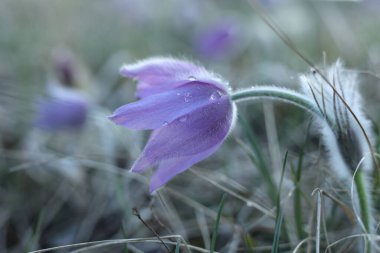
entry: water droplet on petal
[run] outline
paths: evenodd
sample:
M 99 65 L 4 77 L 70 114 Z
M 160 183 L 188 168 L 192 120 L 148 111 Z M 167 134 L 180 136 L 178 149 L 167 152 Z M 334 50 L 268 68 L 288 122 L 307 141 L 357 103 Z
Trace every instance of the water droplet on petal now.
M 185 92 L 184 95 L 184 100 L 185 102 L 189 102 L 191 98 L 191 94 L 189 92 Z
M 163 126 L 167 126 L 168 124 L 167 120 L 166 122 L 165 120 L 162 125 Z
M 210 100 L 214 100 L 218 99 L 223 95 L 218 91 L 214 91 L 216 92 L 213 92 L 209 98 Z
M 187 121 L 188 117 L 189 116 L 184 116 L 180 118 L 179 121 L 182 122 L 182 123 Z
M 196 81 L 196 78 L 193 76 L 189 76 L 188 79 L 190 81 Z

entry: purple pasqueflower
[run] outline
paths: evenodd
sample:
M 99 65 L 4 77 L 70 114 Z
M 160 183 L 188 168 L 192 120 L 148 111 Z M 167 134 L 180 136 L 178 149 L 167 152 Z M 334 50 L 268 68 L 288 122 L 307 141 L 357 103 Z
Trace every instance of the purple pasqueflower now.
M 49 86 L 49 97 L 41 99 L 37 102 L 35 125 L 40 128 L 46 130 L 78 129 L 84 125 L 88 114 L 88 102 L 85 96 L 75 90 L 62 87 L 56 84 Z
M 202 57 L 207 58 L 217 58 L 224 55 L 229 54 L 236 45 L 237 39 L 237 30 L 235 26 L 232 22 L 223 22 L 215 25 L 209 28 L 198 36 L 195 40 L 195 46 L 196 50 Z
M 51 98 L 40 101 L 38 104 L 38 115 L 35 124 L 40 128 L 47 130 L 53 130 L 72 129 L 81 127 L 85 123 L 87 111 L 87 105 L 81 101 L 69 100 L 59 100 L 52 98 Z
M 201 67 L 185 61 L 169 58 L 150 58 L 134 64 L 122 66 L 120 71 L 123 76 L 130 77 L 138 80 L 137 89 L 137 94 L 141 99 L 137 101 L 120 107 L 109 117 L 114 123 L 138 130 L 153 130 L 149 140 L 140 156 L 131 167 L 131 172 L 141 172 L 152 166 L 158 166 L 150 181 L 150 192 L 154 191 L 168 182 L 171 178 L 187 169 L 196 163 L 206 158 L 216 151 L 225 139 L 233 125 L 235 117 L 235 107 L 230 98 L 227 84 L 213 74 Z

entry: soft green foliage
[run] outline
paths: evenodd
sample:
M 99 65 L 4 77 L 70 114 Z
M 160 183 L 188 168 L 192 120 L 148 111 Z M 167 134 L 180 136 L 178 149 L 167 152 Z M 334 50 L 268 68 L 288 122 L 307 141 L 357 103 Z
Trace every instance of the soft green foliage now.
M 215 249 L 217 238 L 219 231 L 219 227 L 221 215 L 222 213 L 226 198 L 227 195 L 225 193 L 222 197 L 222 198 L 219 205 L 217 216 L 214 227 L 212 235 L 210 251 L 210 253 L 212 253 L 216 250 Z

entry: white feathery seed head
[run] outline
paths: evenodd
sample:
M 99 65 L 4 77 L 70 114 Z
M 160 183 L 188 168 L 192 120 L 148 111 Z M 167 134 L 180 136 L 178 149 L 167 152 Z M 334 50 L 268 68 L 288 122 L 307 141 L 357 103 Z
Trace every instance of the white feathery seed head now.
M 352 114 L 353 112 L 368 136 L 370 143 L 373 143 L 374 136 L 370 122 L 365 116 L 363 110 L 362 99 L 358 89 L 357 75 L 352 71 L 344 69 L 342 63 L 339 59 L 335 64 L 322 72 L 323 76 L 318 72 L 313 70 L 310 74 L 300 76 L 300 80 L 303 92 L 314 101 L 324 118 L 320 118 L 316 119 L 321 133 L 323 142 L 329 153 L 329 158 L 331 166 L 337 173 L 341 177 L 351 176 L 353 172 L 359 164 L 360 160 L 364 157 L 364 161 L 361 166 L 362 171 L 370 172 L 373 168 L 374 164 L 370 153 L 371 149 L 359 124 Z M 349 110 L 341 98 L 345 100 L 346 104 L 350 107 L 352 112 Z M 327 82 L 323 77 L 324 77 L 329 81 Z

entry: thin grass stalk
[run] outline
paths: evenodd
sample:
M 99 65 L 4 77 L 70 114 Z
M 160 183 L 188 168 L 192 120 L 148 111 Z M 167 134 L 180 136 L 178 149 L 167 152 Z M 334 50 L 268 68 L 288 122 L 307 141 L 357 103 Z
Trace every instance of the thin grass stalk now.
M 296 229 L 299 241 L 300 240 L 301 240 L 305 237 L 305 233 L 303 227 L 303 223 L 302 200 L 301 195 L 302 197 L 302 191 L 300 185 L 302 174 L 302 170 L 304 154 L 304 150 L 309 138 L 309 132 L 311 124 L 312 123 L 309 123 L 307 128 L 305 140 L 299 155 L 296 171 L 292 170 L 294 175 L 293 177 L 295 188 L 293 205 Z
M 247 253 L 254 253 L 253 249 L 254 247 L 254 241 L 252 237 L 251 238 L 250 234 L 246 234 L 244 237 L 244 241 L 245 243 L 246 249 L 245 249 Z
M 293 206 L 295 221 L 295 225 L 299 241 L 300 240 L 301 240 L 305 237 L 305 233 L 303 228 L 303 224 L 302 199 L 302 191 L 300 186 L 301 176 L 301 168 L 302 167 L 298 166 L 296 172 L 295 170 L 294 183 L 295 187 L 294 196 Z M 302 155 L 300 155 L 300 160 L 302 159 Z
M 362 224 L 365 231 L 365 233 L 371 233 L 373 229 L 371 219 L 370 194 L 366 185 L 365 174 L 364 176 L 363 171 L 357 171 L 355 175 L 354 176 L 354 180 L 358 196 L 360 211 L 360 215 Z M 368 253 L 371 252 L 371 244 L 368 240 L 368 238 L 365 238 L 365 245 L 366 251 L 364 251 Z
M 273 253 L 277 253 L 279 252 L 279 248 L 280 236 L 282 231 L 282 227 L 284 214 L 281 207 L 280 195 L 283 181 L 286 164 L 288 155 L 288 152 L 286 152 L 283 163 L 283 167 L 282 168 L 280 181 L 279 190 L 277 194 L 276 202 L 277 208 L 276 213 L 275 232 L 273 241 L 272 245 L 272 249 L 271 252 Z
M 213 231 L 213 233 L 211 241 L 210 253 L 214 253 L 216 244 L 217 236 L 218 234 L 220 221 L 221 215 L 227 195 L 224 193 L 220 202 L 218 210 L 217 217 Z
M 356 174 L 354 179 L 357 190 L 359 196 L 359 203 L 362 219 L 363 225 L 365 229 L 368 234 L 371 230 L 370 225 L 370 210 L 368 206 L 369 202 L 369 198 L 367 190 L 365 178 L 362 171 L 358 171 Z
M 277 188 L 274 183 L 271 172 L 270 172 L 268 167 L 263 157 L 264 157 L 260 149 L 255 136 L 249 125 L 247 121 L 243 116 L 239 115 L 238 116 L 239 124 L 240 124 L 243 130 L 251 148 L 254 153 L 257 160 L 257 165 L 256 163 L 257 168 L 261 174 L 266 183 L 267 187 L 267 192 L 273 203 L 277 202 L 276 201 L 276 194 Z M 251 161 L 254 162 L 256 161 Z
M 312 195 L 317 194 L 317 206 L 316 221 L 315 244 L 315 252 L 318 253 L 320 252 L 320 245 L 321 221 L 321 211 L 322 207 L 321 200 L 321 196 L 322 190 L 318 188 L 313 191 Z

